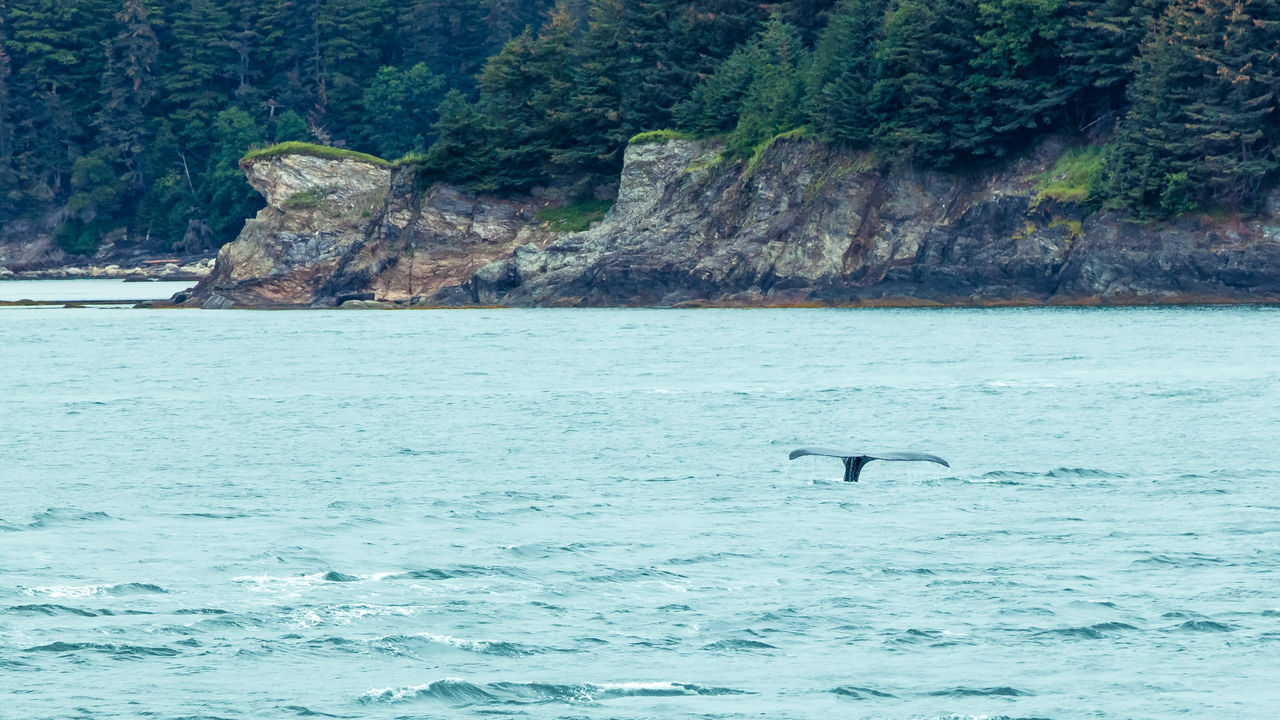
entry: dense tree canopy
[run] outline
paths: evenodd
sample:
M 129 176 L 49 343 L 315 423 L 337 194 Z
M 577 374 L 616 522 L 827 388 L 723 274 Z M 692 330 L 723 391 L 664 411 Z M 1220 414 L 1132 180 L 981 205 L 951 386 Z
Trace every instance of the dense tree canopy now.
M 411 152 L 424 175 L 494 192 L 518 192 L 549 183 L 583 195 L 615 182 L 627 138 L 640 131 L 668 128 L 727 137 L 731 155 L 743 158 L 778 134 L 805 127 L 828 143 L 873 150 L 882 160 L 944 167 L 999 158 L 1052 131 L 1107 145 L 1092 201 L 1132 212 L 1171 214 L 1214 205 L 1249 210 L 1276 173 L 1280 88 L 1280 0 L 788 0 L 767 4 L 745 0 L 518 0 L 0 0 L 0 224 L 25 217 L 55 219 L 65 248 L 88 253 L 104 240 L 195 249 L 229 240 L 261 202 L 243 181 L 236 162 L 249 146 L 296 139 L 348 146 L 394 159 Z

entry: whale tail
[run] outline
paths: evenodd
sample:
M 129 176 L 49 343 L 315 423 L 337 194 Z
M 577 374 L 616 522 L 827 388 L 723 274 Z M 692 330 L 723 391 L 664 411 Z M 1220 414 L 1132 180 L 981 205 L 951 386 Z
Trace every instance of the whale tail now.
M 864 456 L 848 456 L 842 458 L 844 466 L 844 482 L 858 482 L 862 469 L 871 458 Z
M 872 460 L 899 461 L 924 461 L 933 462 L 949 468 L 949 463 L 940 457 L 928 453 L 912 452 L 882 452 L 873 454 L 850 452 L 825 448 L 811 447 L 805 447 L 792 451 L 789 455 L 789 459 L 793 460 L 799 457 L 812 455 L 834 457 L 840 458 L 844 465 L 844 482 L 858 482 L 861 471 L 866 464 Z

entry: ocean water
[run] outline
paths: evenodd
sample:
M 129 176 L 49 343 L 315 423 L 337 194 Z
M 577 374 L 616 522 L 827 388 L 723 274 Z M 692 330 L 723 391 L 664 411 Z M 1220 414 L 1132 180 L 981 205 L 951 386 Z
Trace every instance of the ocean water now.
M 126 282 L 116 279 L 94 279 L 40 280 L 0 280 L 0 301 L 11 301 L 28 300 L 42 302 L 118 301 L 134 301 L 167 299 L 176 293 L 192 287 L 195 283 L 188 281 L 166 281 Z
M 1273 718 L 1280 698 L 1280 311 L 1251 308 L 1177 309 L 248 312 L 0 309 L 0 718 L 1074 718 Z M 836 459 L 787 459 L 788 450 L 810 444 L 937 452 L 952 465 L 871 462 L 858 484 L 842 484 Z

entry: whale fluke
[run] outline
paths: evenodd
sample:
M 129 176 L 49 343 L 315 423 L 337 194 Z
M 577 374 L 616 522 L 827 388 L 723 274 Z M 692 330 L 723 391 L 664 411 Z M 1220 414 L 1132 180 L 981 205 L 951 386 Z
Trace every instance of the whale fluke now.
M 816 447 L 804 447 L 792 451 L 789 455 L 790 460 L 805 456 L 827 456 L 839 458 L 843 461 L 845 469 L 844 482 L 858 482 L 860 472 L 867 462 L 874 460 L 897 461 L 924 461 L 933 462 L 949 468 L 949 463 L 941 457 L 927 453 L 904 451 L 869 453 L 862 453 Z

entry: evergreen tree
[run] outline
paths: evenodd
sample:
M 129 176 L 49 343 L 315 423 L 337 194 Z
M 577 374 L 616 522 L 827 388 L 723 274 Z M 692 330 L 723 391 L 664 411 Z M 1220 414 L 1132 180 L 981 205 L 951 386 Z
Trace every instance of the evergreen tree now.
M 1277 67 L 1272 3 L 1229 0 L 1183 0 L 1171 6 L 1142 47 L 1130 93 L 1131 106 L 1107 159 L 1107 193 L 1109 205 L 1176 215 L 1213 202 L 1245 204 L 1277 164 L 1266 129 L 1273 121 Z
M 267 43 L 273 50 L 266 72 L 272 79 L 265 92 L 266 102 L 273 113 L 277 107 L 292 109 L 305 116 L 312 134 L 322 131 L 327 122 L 328 101 L 323 82 L 323 61 L 317 28 L 320 0 L 274 0 L 264 19 Z
M 806 61 L 806 54 L 794 28 L 783 22 L 779 14 L 775 14 L 768 22 L 750 48 L 750 83 L 742 100 L 737 124 L 728 139 L 727 147 L 729 154 L 747 158 L 759 144 L 782 132 L 799 127 L 804 121 L 802 96 L 801 69 Z
M 159 51 L 159 45 L 147 9 L 142 0 L 124 0 L 122 10 L 115 16 L 120 29 L 116 37 L 105 44 L 107 61 L 102 79 L 102 104 L 95 122 L 99 130 L 98 142 L 112 148 L 122 167 L 124 181 L 136 194 L 145 191 L 147 179 L 142 162 L 150 133 L 147 109 L 156 92 L 154 67 Z
M 1063 87 L 1057 44 L 1064 22 L 1058 14 L 1064 0 L 981 0 L 978 4 L 980 33 L 971 73 L 964 83 L 972 119 L 961 147 L 970 155 L 1001 156 L 1013 145 L 1029 137 L 1035 131 L 1050 128 L 1070 92 Z
M 224 66 L 224 74 L 230 81 L 234 96 L 242 107 L 253 108 L 262 102 L 267 88 L 263 86 L 263 68 L 267 65 L 270 55 L 263 26 L 265 19 L 259 0 L 229 0 L 224 5 L 231 18 L 227 40 L 231 53 L 228 61 Z
M 235 60 L 230 48 L 231 38 L 231 18 L 218 0 L 181 0 L 172 6 L 168 22 L 168 51 L 163 59 L 162 90 L 166 116 L 172 119 L 177 135 L 187 147 L 202 148 L 206 146 L 211 122 L 215 114 L 229 104 L 230 93 L 224 70 Z
M 628 138 L 621 124 L 621 93 L 617 78 L 623 59 L 622 0 L 599 0 L 590 8 L 588 28 L 576 45 L 567 120 L 577 141 L 562 149 L 553 160 L 559 173 L 571 176 L 579 172 L 590 177 L 589 182 L 602 176 L 615 177 L 621 166 L 622 152 Z
M 299 141 L 306 142 L 311 140 L 305 120 L 295 110 L 285 110 L 273 119 L 272 136 L 273 142 L 278 143 L 293 141 Z
M 18 174 L 14 166 L 14 144 L 15 128 L 13 122 L 12 101 L 9 89 L 11 65 L 7 49 L 7 36 L 4 17 L 0 14 L 0 218 L 6 218 L 14 211 L 22 197 Z
M 467 99 L 462 91 L 455 89 L 448 92 L 437 107 L 438 119 L 433 128 L 437 137 L 422 164 L 422 174 L 429 181 L 447 180 L 467 184 L 479 183 L 490 174 L 496 165 L 491 144 L 481 114 Z
M 1139 46 L 1167 5 L 1169 0 L 1068 0 L 1059 10 L 1064 20 L 1059 36 L 1060 82 L 1068 98 L 1061 109 L 1066 117 L 1078 127 L 1087 127 L 1100 120 L 1110 120 L 1123 105 L 1125 89 L 1132 77 L 1134 62 Z
M 738 49 L 720 64 L 712 74 L 693 88 L 688 98 L 677 105 L 673 111 L 677 126 L 682 130 L 701 135 L 709 135 L 731 131 L 736 126 L 743 109 L 743 104 L 751 87 L 758 60 L 758 48 L 745 46 Z
M 707 75 L 759 26 L 759 6 L 737 0 L 721 0 L 713 5 L 718 11 L 702 13 L 693 5 L 675 0 L 628 0 L 622 3 L 623 61 L 618 69 L 622 127 L 628 136 L 640 131 L 670 127 L 673 123 L 675 107 L 698 82 Z
M 1277 164 L 1266 129 L 1274 121 L 1276 69 L 1274 7 L 1269 1 L 1181 0 L 1169 8 L 1143 46 L 1129 93 L 1131 105 L 1107 160 L 1106 192 L 1108 205 L 1172 215 L 1218 201 L 1244 205 Z
M 876 55 L 876 49 L 885 20 L 887 0 L 842 0 L 836 7 L 815 48 L 810 70 L 806 79 L 806 104 L 816 132 L 825 140 L 848 146 L 863 146 L 871 140 L 876 121 L 869 108 L 871 93 L 879 73 Z
M 432 72 L 425 64 L 420 63 L 406 70 L 383 66 L 369 83 L 363 94 L 360 105 L 365 121 L 356 128 L 354 134 L 358 142 L 380 156 L 391 158 L 398 157 L 410 151 L 424 151 L 429 145 L 433 134 L 432 127 L 436 119 L 435 108 L 444 79 Z
M 576 141 L 571 131 L 570 98 L 572 93 L 573 55 L 568 51 L 577 27 L 574 18 L 562 6 L 551 17 L 536 38 L 529 30 L 508 42 L 501 52 L 490 59 L 480 77 L 481 105 L 490 126 L 490 135 L 497 144 L 496 155 L 499 165 L 492 179 L 495 189 L 510 190 L 547 182 L 552 176 L 552 160 L 559 151 L 571 147 Z
M 965 82 L 977 50 L 974 0 L 899 0 L 888 15 L 883 38 L 877 49 L 876 62 L 882 71 L 872 90 L 872 107 L 878 121 L 874 133 L 877 144 L 895 158 L 913 158 L 933 165 L 945 165 L 957 158 L 973 142 L 969 116 L 970 98 L 965 89 Z
M 103 59 L 101 50 L 107 26 L 100 18 L 108 17 L 103 0 L 29 0 L 7 6 L 8 48 L 12 69 L 9 97 L 13 100 L 12 115 L 16 123 L 14 142 L 14 165 L 26 200 L 33 211 L 43 212 L 66 195 L 75 151 L 86 146 L 86 129 L 79 119 L 93 116 L 97 103 Z
M 246 181 L 238 163 L 246 150 L 262 141 L 264 132 L 250 114 L 238 108 L 231 108 L 220 112 L 215 116 L 211 131 L 211 151 L 201 185 L 198 190 L 210 230 L 220 243 L 232 240 L 239 232 L 245 219 L 257 212 L 263 205 L 262 199 Z
M 361 99 L 366 85 L 381 65 L 381 37 L 387 32 L 388 10 L 385 0 L 320 0 L 316 9 L 315 32 L 318 39 L 319 69 L 323 98 L 332 120 L 338 124 L 334 131 L 341 134 L 348 126 L 361 120 Z

